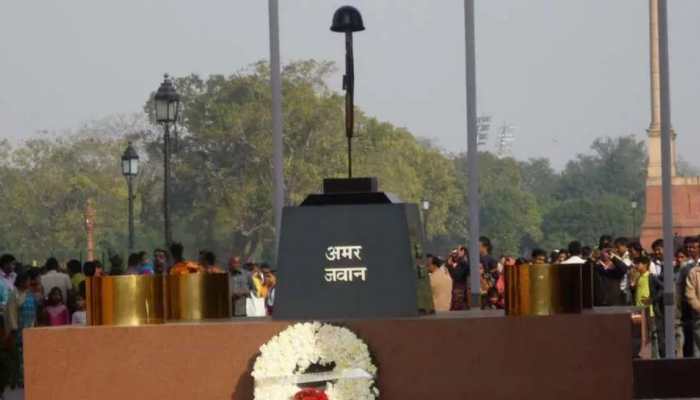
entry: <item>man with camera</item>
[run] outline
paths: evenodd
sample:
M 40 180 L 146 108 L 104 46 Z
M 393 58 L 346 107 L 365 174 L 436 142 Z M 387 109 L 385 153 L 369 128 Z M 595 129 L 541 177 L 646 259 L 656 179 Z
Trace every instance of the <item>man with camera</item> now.
M 623 258 L 626 251 L 626 238 L 619 238 L 615 240 L 615 250 L 612 249 L 612 244 L 603 235 L 600 242 L 600 256 L 594 267 L 595 278 L 594 283 L 594 306 L 617 306 L 626 304 L 626 299 L 623 290 L 627 285 L 623 281 L 627 275 L 628 264 Z

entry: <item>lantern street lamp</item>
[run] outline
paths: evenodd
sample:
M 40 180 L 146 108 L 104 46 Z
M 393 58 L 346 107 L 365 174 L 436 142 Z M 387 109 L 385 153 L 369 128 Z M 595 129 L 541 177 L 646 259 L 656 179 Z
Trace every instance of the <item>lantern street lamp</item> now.
M 349 178 L 352 178 L 352 148 L 351 141 L 353 136 L 354 120 L 354 70 L 353 43 L 352 34 L 365 29 L 360 12 L 355 8 L 351 6 L 344 6 L 337 9 L 333 16 L 331 31 L 345 33 L 346 53 L 346 71 L 343 77 L 343 89 L 346 90 L 345 107 L 345 124 L 348 147 L 348 172 Z
M 134 249 L 134 233 L 133 210 L 133 178 L 138 175 L 139 157 L 131 142 L 130 141 L 121 158 L 122 175 L 126 178 L 128 189 L 128 223 L 129 253 L 133 253 Z
M 170 224 L 169 205 L 170 165 L 170 126 L 176 124 L 179 116 L 181 103 L 180 98 L 169 76 L 166 74 L 154 97 L 156 121 L 164 126 L 164 142 L 163 146 L 164 160 L 164 188 L 163 203 L 164 225 L 164 233 L 165 243 L 169 246 L 172 242 L 172 236 Z

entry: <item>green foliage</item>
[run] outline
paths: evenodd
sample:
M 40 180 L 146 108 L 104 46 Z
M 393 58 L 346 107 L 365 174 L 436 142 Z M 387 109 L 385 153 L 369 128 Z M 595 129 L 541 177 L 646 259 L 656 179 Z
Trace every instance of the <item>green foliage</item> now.
M 605 194 L 598 198 L 571 198 L 559 202 L 544 216 L 543 231 L 547 232 L 546 240 L 543 244 L 547 248 L 564 247 L 570 240 L 578 240 L 588 244 L 596 244 L 599 237 L 602 233 L 624 236 L 630 235 L 630 229 L 632 222 L 629 200 L 616 195 Z
M 569 241 L 576 239 L 593 245 L 601 234 L 631 235 L 633 219 L 630 206 L 632 200 L 643 203 L 646 167 L 646 154 L 644 143 L 631 136 L 616 138 L 597 138 L 591 146 L 592 154 L 579 154 L 560 174 L 554 170 L 547 159 L 534 159 L 518 162 L 510 158 L 500 159 L 489 153 L 479 153 L 480 198 L 481 202 L 480 233 L 492 239 L 496 254 L 523 254 L 537 246 L 549 249 L 565 247 Z M 468 233 L 467 165 L 466 154 L 458 154 L 455 159 L 462 203 L 450 212 L 457 227 L 446 240 L 454 242 L 464 241 Z M 644 216 L 642 209 L 636 212 Z
M 220 253 L 237 253 L 245 257 L 265 251 L 270 254 L 274 232 L 271 202 L 272 190 L 272 140 L 270 106 L 269 71 L 266 64 L 258 63 L 249 70 L 228 77 L 212 76 L 205 80 L 194 75 L 176 80 L 178 91 L 183 95 L 185 132 L 181 135 L 179 147 L 173 159 L 173 194 L 172 210 L 175 222 L 175 237 L 191 248 L 209 248 Z M 333 69 L 333 64 L 305 61 L 288 65 L 283 71 L 285 181 L 287 205 L 298 204 L 310 193 L 319 191 L 324 177 L 343 177 L 346 172 L 346 139 L 344 135 L 343 98 L 330 90 L 325 83 Z M 452 162 L 436 149 L 419 143 L 408 131 L 366 116 L 359 109 L 356 115 L 357 136 L 353 143 L 356 176 L 378 176 L 382 189 L 396 194 L 405 200 L 415 202 L 427 195 L 431 201 L 429 235 L 448 233 L 449 209 L 460 203 Z M 144 216 L 154 226 L 159 214 L 161 195 L 151 190 L 150 195 L 143 198 Z M 143 137 L 150 161 L 162 163 L 160 137 L 151 133 Z M 160 175 L 149 177 L 149 188 L 159 187 Z
M 643 198 L 644 194 L 647 162 L 644 142 L 636 139 L 632 136 L 626 136 L 615 139 L 609 138 L 600 138 L 595 140 L 591 147 L 593 154 L 588 155 L 580 154 L 573 160 L 569 162 L 562 173 L 557 194 L 560 199 L 573 198 L 596 198 L 605 194 L 613 194 L 630 200 Z
M 40 262 L 49 255 L 65 258 L 78 256 L 85 243 L 84 211 L 89 198 L 97 205 L 98 212 L 95 242 L 103 244 L 104 250 L 110 247 L 122 247 L 123 237 L 119 228 L 126 225 L 126 189 L 119 168 L 119 158 L 125 143 L 117 140 L 103 139 L 82 132 L 69 138 L 57 139 L 34 139 L 26 142 L 24 146 L 13 150 L 11 156 L 4 158 L 0 170 L 2 185 L 0 189 L 0 213 L 3 226 L 3 242 L 0 246 L 22 256 L 24 261 L 35 260 Z
M 480 220 L 480 234 L 491 238 L 494 246 L 494 253 L 499 254 L 519 254 L 522 242 L 538 242 L 542 237 L 541 226 L 542 218 L 536 195 L 531 192 L 522 190 L 523 185 L 529 184 L 522 178 L 520 166 L 513 158 L 506 158 L 500 159 L 490 153 L 479 153 L 480 201 L 481 205 Z M 456 165 L 459 172 L 463 197 L 468 205 L 467 190 L 467 163 L 466 154 L 459 154 L 455 160 Z M 466 205 L 455 211 L 459 218 L 461 231 L 465 232 L 464 237 L 468 231 L 468 211 Z
M 544 244 L 548 247 L 563 246 L 570 240 L 577 239 L 590 244 L 596 243 L 599 236 L 603 234 L 630 236 L 633 231 L 639 232 L 638 227 L 633 227 L 631 202 L 636 201 L 643 206 L 647 162 L 644 142 L 630 135 L 618 138 L 599 138 L 594 141 L 591 147 L 593 154 L 587 155 L 579 154 L 576 159 L 569 162 L 557 181 L 557 186 L 553 194 L 557 201 L 546 211 L 542 230 L 546 232 Z M 643 207 L 638 213 L 644 216 Z M 636 223 L 641 224 L 641 218 Z
M 521 190 L 533 194 L 542 212 L 544 212 L 550 208 L 555 201 L 555 196 L 559 187 L 560 175 L 556 173 L 550 164 L 549 160 L 544 158 L 538 158 L 518 163 L 521 175 Z
M 127 188 L 118 163 L 128 139 L 136 145 L 141 156 L 141 171 L 135 182 L 137 248 L 147 250 L 162 246 L 163 152 L 162 129 L 146 122 L 153 104 L 148 99 L 143 117 L 106 119 L 86 127 L 75 134 L 59 138 L 41 137 L 16 148 L 0 143 L 0 250 L 10 250 L 25 261 L 42 260 L 51 254 L 63 258 L 77 257 L 85 246 L 84 210 L 88 199 L 94 203 L 97 213 L 96 236 L 97 254 L 126 256 Z M 272 257 L 274 232 L 272 208 L 272 140 L 268 65 L 260 63 L 230 76 L 214 75 L 204 78 L 193 74 L 175 80 L 184 104 L 183 120 L 173 147 L 171 205 L 175 239 L 184 243 L 190 257 L 205 247 L 221 255 Z M 576 238 L 592 244 L 601 233 L 626 234 L 631 230 L 630 200 L 642 203 L 646 163 L 644 143 L 631 137 L 596 139 L 589 154 L 580 154 L 560 172 L 554 171 L 546 158 L 521 161 L 480 153 L 481 233 L 491 237 L 497 253 L 518 254 L 535 246 L 559 247 Z M 449 155 L 424 140 L 417 140 L 409 131 L 356 111 L 355 176 L 378 176 L 381 188 L 409 202 L 429 199 L 428 236 L 441 248 L 465 242 L 468 227 L 466 155 Z M 335 69 L 331 63 L 304 61 L 285 66 L 283 73 L 285 204 L 298 205 L 308 193 L 320 191 L 323 178 L 346 176 L 346 140 L 343 127 L 343 98 L 324 84 Z

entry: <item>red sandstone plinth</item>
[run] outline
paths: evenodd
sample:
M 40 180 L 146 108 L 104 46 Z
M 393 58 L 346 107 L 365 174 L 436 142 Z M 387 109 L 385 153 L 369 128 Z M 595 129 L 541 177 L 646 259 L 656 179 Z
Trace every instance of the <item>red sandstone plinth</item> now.
M 549 317 L 506 317 L 496 314 L 465 312 L 422 318 L 386 320 L 356 320 L 343 323 L 367 342 L 379 368 L 378 381 L 382 399 L 498 399 L 581 400 L 601 399 L 619 400 L 632 398 L 632 371 L 629 314 L 604 314 L 560 315 Z M 260 346 L 290 323 L 266 320 L 158 325 L 137 327 L 36 328 L 25 332 L 26 399 L 31 400 L 194 400 L 251 400 L 253 395 L 251 367 Z

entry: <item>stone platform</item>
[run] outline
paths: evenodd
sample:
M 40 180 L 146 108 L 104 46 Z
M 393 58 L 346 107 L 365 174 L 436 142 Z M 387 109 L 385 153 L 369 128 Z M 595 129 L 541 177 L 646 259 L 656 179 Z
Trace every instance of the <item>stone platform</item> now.
M 590 313 L 544 317 L 505 317 L 500 313 L 472 311 L 447 313 L 429 317 L 394 319 L 350 320 L 339 322 L 356 332 L 369 346 L 379 368 L 378 385 L 383 399 L 568 399 L 632 399 L 632 374 L 629 313 Z M 191 324 L 186 323 L 130 327 L 87 327 L 35 328 L 25 332 L 26 398 L 30 400 L 150 400 L 159 399 L 248 400 L 253 398 L 253 380 L 249 375 L 259 347 L 291 323 L 264 319 L 244 319 Z

